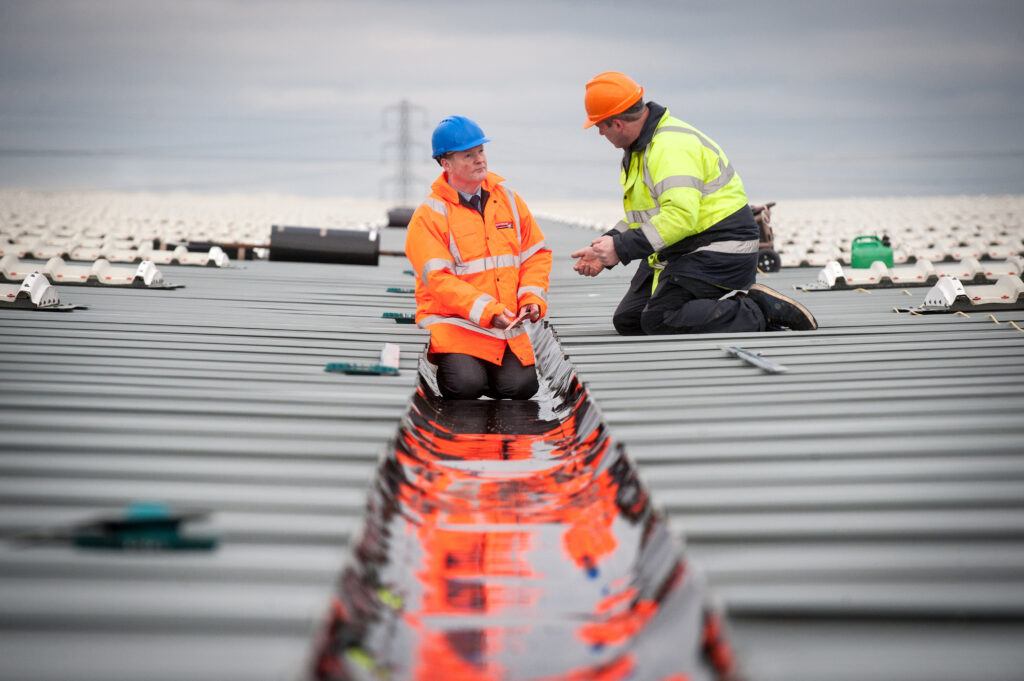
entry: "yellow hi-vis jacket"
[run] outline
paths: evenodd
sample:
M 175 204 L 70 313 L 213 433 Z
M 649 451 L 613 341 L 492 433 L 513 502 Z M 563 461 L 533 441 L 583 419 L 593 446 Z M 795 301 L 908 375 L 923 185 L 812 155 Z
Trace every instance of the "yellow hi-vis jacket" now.
M 409 224 L 406 242 L 406 253 L 416 273 L 417 325 L 431 330 L 430 352 L 468 354 L 500 366 L 507 345 L 524 365 L 535 364 L 532 346 L 523 326 L 508 331 L 492 328 L 492 319 L 506 308 L 516 313 L 527 304 L 537 304 L 544 316 L 552 257 L 542 233 L 522 199 L 503 184 L 500 176 L 489 172 L 481 186 L 486 199 L 482 215 L 462 201 L 443 173 L 433 182 L 431 195 L 415 211 Z
M 696 128 L 674 117 L 660 105 L 649 103 L 650 116 L 638 140 L 625 155 L 620 176 L 625 216 L 608 234 L 613 236 L 617 253 L 624 264 L 639 257 L 647 257 L 649 265 L 657 271 L 667 266 L 669 271 L 700 279 L 732 289 L 748 287 L 754 280 L 759 239 L 742 181 L 719 146 Z

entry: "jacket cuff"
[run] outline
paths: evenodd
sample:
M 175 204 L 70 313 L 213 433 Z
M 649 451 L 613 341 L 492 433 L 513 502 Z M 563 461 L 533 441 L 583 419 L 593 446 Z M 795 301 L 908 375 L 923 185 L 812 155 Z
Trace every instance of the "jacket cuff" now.
M 527 293 L 520 298 L 518 302 L 520 311 L 525 306 L 529 304 L 535 304 L 539 307 L 542 318 L 546 316 L 547 310 L 547 303 L 543 298 L 531 293 Z
M 612 236 L 613 244 L 617 255 L 620 261 L 623 265 L 630 263 L 633 259 L 645 258 L 656 251 L 640 229 L 630 229 Z
M 502 314 L 506 306 L 498 301 L 490 301 L 487 305 L 480 319 L 480 326 L 484 328 L 493 328 L 492 323 L 495 316 Z

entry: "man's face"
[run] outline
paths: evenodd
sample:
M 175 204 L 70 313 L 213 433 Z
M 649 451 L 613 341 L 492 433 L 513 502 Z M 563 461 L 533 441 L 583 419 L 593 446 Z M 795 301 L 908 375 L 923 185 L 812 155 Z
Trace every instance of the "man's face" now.
M 619 149 L 624 149 L 628 148 L 632 141 L 628 139 L 625 129 L 625 123 L 620 119 L 610 119 L 596 123 L 599 134 L 604 137 L 615 147 Z
M 452 152 L 450 156 L 442 159 L 442 166 L 448 174 L 450 180 L 459 185 L 476 186 L 483 182 L 487 174 L 487 160 L 483 145 L 479 145 L 468 150 Z

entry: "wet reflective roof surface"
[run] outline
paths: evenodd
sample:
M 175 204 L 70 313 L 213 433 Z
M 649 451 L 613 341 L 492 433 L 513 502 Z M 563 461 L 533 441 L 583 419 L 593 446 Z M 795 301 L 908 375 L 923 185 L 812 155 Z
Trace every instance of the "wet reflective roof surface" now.
M 734 672 L 732 655 L 699 573 L 687 563 L 662 514 L 653 510 L 648 493 L 623 448 L 613 445 L 597 410 L 571 370 L 548 328 L 531 329 L 544 388 L 534 401 L 442 401 L 433 394 L 427 362 L 422 363 L 424 378 L 401 425 L 394 449 L 382 460 L 369 500 L 364 527 L 354 548 L 354 561 L 344 571 L 317 663 L 319 678 L 500 679 L 719 679 Z

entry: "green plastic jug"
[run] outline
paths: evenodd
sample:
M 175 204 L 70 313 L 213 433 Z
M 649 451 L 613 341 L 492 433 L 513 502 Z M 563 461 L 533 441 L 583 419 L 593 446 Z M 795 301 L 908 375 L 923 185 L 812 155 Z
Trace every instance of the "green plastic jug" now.
M 887 246 L 877 236 L 859 236 L 853 239 L 851 247 L 851 267 L 856 268 L 869 268 L 874 261 L 881 261 L 888 267 L 893 267 L 893 252 L 891 247 Z

